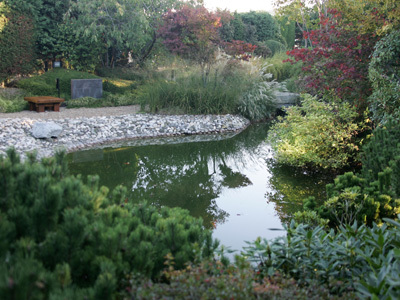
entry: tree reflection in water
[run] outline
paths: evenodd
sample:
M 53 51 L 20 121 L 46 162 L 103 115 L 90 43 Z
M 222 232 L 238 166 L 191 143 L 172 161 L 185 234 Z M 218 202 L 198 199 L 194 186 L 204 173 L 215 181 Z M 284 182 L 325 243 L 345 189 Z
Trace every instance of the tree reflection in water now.
M 204 218 L 204 224 L 208 227 L 225 222 L 229 214 L 218 207 L 216 200 L 223 189 L 234 189 L 247 186 L 252 184 L 249 178 L 240 171 L 250 163 L 260 159 L 257 149 L 261 142 L 265 140 L 268 125 L 254 126 L 231 138 L 218 141 L 196 142 L 191 143 L 112 148 L 82 151 L 68 155 L 69 166 L 71 174 L 80 174 L 84 177 L 91 174 L 98 174 L 100 178 L 100 184 L 105 185 L 111 189 L 120 184 L 125 185 L 128 189 L 132 190 L 131 197 L 134 202 L 145 199 L 156 205 L 178 206 L 189 210 L 193 216 Z
M 283 168 L 266 162 L 272 159 L 272 152 L 266 142 L 268 124 L 256 124 L 232 138 L 211 141 L 161 144 L 130 147 L 118 147 L 77 152 L 67 155 L 71 174 L 80 174 L 84 177 L 91 174 L 99 174 L 100 184 L 105 185 L 111 189 L 120 184 L 126 186 L 131 192 L 131 201 L 139 201 L 145 199 L 156 205 L 173 207 L 178 206 L 189 210 L 193 216 L 203 218 L 206 227 L 218 226 L 214 233 L 220 238 L 233 235 L 236 240 L 251 240 L 260 235 L 264 237 L 273 237 L 268 228 L 281 228 L 281 221 L 286 222 L 293 212 L 300 208 L 302 199 L 324 187 L 326 182 L 322 182 L 318 176 L 309 176 L 295 173 L 291 168 Z M 235 247 L 240 243 L 236 241 L 232 243 Z M 155 143 L 162 140 L 150 140 Z

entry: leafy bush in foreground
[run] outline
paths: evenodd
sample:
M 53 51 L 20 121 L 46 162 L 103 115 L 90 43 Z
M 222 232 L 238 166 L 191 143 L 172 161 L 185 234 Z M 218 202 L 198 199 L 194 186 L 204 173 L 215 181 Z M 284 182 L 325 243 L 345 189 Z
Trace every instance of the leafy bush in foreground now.
M 399 279 L 400 265 L 400 223 L 389 219 L 385 219 L 386 223 L 381 226 L 374 225 L 370 228 L 364 225 L 359 226 L 355 223 L 351 226 L 340 226 L 338 231 L 331 230 L 327 232 L 321 227 L 309 228 L 305 225 L 296 226 L 293 221 L 288 229 L 287 236 L 270 241 L 258 239 L 245 248 L 244 254 L 253 261 L 257 263 L 262 276 L 271 275 L 278 271 L 288 275 L 305 284 L 317 280 L 321 285 L 325 285 L 332 293 L 340 293 L 356 290 L 358 295 L 363 298 L 382 299 L 399 299 L 400 295 Z
M 35 299 L 47 298 L 56 299 L 81 299 L 85 297 L 92 299 L 110 299 L 125 288 L 124 279 L 136 273 L 155 278 L 163 268 L 164 257 L 169 254 L 174 257 L 177 268 L 181 268 L 188 262 L 193 261 L 197 257 L 211 257 L 217 245 L 211 238 L 211 233 L 203 228 L 202 220 L 191 217 L 187 211 L 177 208 L 171 209 L 164 207 L 159 209 L 145 203 L 134 205 L 126 198 L 124 187 L 117 188 L 109 196 L 107 187 L 98 188 L 98 176 L 89 177 L 86 186 L 79 177 L 68 176 L 66 164 L 61 153 L 52 158 L 44 159 L 39 163 L 33 155 L 29 155 L 27 161 L 22 163 L 14 151 L 10 150 L 6 158 L 0 156 L 0 275 L 0 299 Z
M 183 270 L 175 270 L 170 264 L 163 274 L 168 283 L 155 283 L 149 280 L 133 280 L 130 292 L 130 298 L 135 299 L 207 299 L 211 300 L 216 299 L 314 299 L 354 299 L 354 293 L 347 293 L 341 296 L 331 294 L 327 288 L 320 285 L 318 281 L 313 281 L 306 285 L 301 285 L 295 280 L 278 273 L 273 274 L 273 276 L 260 278 L 254 270 L 245 259 L 239 257 L 234 265 L 225 266 L 220 261 L 203 261 L 197 264 L 189 265 Z

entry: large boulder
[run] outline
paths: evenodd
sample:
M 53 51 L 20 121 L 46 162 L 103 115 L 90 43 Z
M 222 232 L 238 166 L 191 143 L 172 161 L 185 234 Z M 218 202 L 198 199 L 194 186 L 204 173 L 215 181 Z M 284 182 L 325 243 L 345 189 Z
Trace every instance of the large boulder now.
M 33 137 L 38 138 L 56 138 L 61 134 L 62 130 L 62 126 L 53 122 L 37 122 L 33 124 L 31 134 L 32 132 Z

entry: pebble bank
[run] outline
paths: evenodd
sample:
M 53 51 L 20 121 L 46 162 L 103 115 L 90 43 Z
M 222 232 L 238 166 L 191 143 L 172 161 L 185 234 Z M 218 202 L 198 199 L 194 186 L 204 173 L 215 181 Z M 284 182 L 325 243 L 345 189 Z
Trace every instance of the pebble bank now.
M 119 115 L 73 118 L 55 119 L 23 118 L 0 118 L 0 155 L 4 155 L 9 147 L 14 147 L 23 159 L 26 152 L 36 151 L 39 158 L 52 156 L 57 150 L 64 150 L 70 152 L 93 147 L 104 147 L 113 143 L 129 142 L 133 140 L 152 139 L 159 137 L 184 137 L 196 135 L 207 135 L 239 132 L 249 126 L 249 121 L 241 116 L 233 115 L 166 115 L 144 114 L 127 114 Z M 62 133 L 56 138 L 37 139 L 32 136 L 32 126 L 37 122 L 54 122 L 62 127 Z

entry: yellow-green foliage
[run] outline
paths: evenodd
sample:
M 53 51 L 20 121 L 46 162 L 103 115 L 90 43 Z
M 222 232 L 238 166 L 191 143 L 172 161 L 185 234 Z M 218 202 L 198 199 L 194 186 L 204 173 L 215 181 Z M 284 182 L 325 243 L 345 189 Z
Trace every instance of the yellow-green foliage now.
M 358 115 L 355 108 L 346 103 L 333 105 L 320 101 L 308 95 L 303 95 L 302 107 L 292 107 L 287 109 L 287 116 L 284 118 L 280 117 L 270 130 L 268 137 L 275 151 L 278 162 L 298 167 L 308 167 L 326 169 L 340 169 L 352 163 L 356 158 L 360 146 L 360 142 L 357 138 L 358 133 L 364 130 L 365 124 L 355 122 Z

